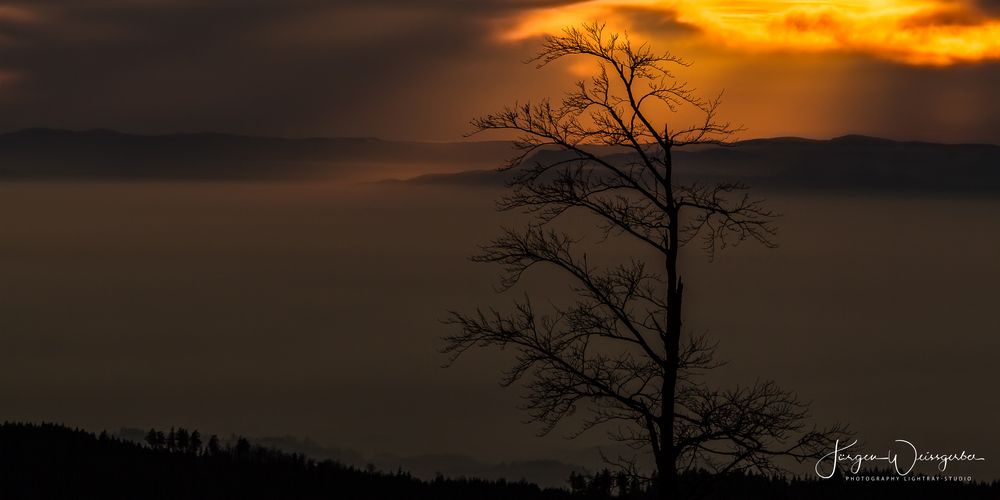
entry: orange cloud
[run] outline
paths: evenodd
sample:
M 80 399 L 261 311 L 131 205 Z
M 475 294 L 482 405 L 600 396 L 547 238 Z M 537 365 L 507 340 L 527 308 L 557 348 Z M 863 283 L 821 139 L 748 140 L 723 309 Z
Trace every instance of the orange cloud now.
M 972 6 L 947 0 L 837 0 L 823 1 L 747 0 L 743 1 L 695 0 L 591 0 L 558 7 L 543 8 L 524 12 L 500 30 L 500 39 L 512 41 L 557 32 L 563 27 L 601 19 L 617 30 L 628 29 L 638 37 L 656 38 L 656 33 L 643 32 L 648 22 L 638 23 L 630 15 L 638 11 L 647 16 L 657 14 L 679 25 L 696 27 L 699 36 L 714 44 L 738 51 L 814 53 L 835 52 L 865 54 L 884 59 L 916 65 L 944 65 L 1000 59 L 1000 19 L 990 17 Z

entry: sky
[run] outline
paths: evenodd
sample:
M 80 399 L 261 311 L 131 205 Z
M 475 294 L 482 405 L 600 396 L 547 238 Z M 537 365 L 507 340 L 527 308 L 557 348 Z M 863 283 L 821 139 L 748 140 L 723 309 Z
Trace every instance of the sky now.
M 390 139 L 460 141 L 470 119 L 513 102 L 558 95 L 588 68 L 573 61 L 539 70 L 524 61 L 540 47 L 541 36 L 594 19 L 694 63 L 677 75 L 711 96 L 725 90 L 724 117 L 747 127 L 743 137 L 793 135 L 822 138 L 851 133 L 946 142 L 996 142 L 1000 134 L 1000 101 L 994 98 L 1000 83 L 1000 5 L 997 0 L 842 0 L 794 2 L 780 0 L 708 1 L 596 0 L 455 0 L 339 2 L 304 0 L 106 0 L 0 0 L 0 131 L 42 126 L 78 129 L 107 128 L 140 133 L 212 131 L 259 135 L 306 136 L 376 136 Z
M 466 259 L 507 220 L 493 210 L 497 193 L 463 186 L 422 190 L 395 184 L 173 183 L 0 183 L 0 333 L 0 399 L 10 420 L 55 420 L 92 429 L 198 427 L 209 432 L 304 436 L 369 453 L 465 453 L 493 461 L 553 457 L 575 449 L 558 438 L 538 440 L 516 407 L 518 391 L 496 387 L 505 358 L 483 355 L 444 371 L 437 350 L 443 311 L 509 301 L 494 294 L 495 269 Z M 558 95 L 589 69 L 573 60 L 540 69 L 526 63 L 547 33 L 595 19 L 694 63 L 677 74 L 709 95 L 725 91 L 724 117 L 746 126 L 743 138 L 791 135 L 825 138 L 850 133 L 947 142 L 1000 142 L 1000 0 L 755 1 L 541 0 L 366 0 L 0 0 L 0 132 L 32 127 L 105 128 L 137 133 L 214 132 L 291 136 L 360 136 L 433 141 L 462 141 L 470 119 L 513 102 Z M 992 200 L 842 197 L 794 193 L 774 201 L 782 217 L 779 249 L 740 246 L 714 264 L 691 258 L 691 327 L 722 334 L 723 358 L 736 360 L 726 381 L 772 376 L 812 401 L 820 421 L 849 420 L 871 441 L 908 437 L 935 450 L 976 445 L 1000 413 L 996 398 L 980 398 L 981 382 L 998 378 L 995 298 L 1000 209 Z M 540 275 L 541 293 L 564 284 Z M 997 443 L 985 443 L 981 453 L 995 457 Z M 952 413 L 927 411 L 928 400 Z M 936 359 L 931 371 L 918 359 Z

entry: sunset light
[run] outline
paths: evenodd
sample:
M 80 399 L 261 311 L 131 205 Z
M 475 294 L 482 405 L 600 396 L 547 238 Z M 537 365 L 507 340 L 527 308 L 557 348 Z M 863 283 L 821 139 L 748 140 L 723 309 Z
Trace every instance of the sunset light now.
M 941 66 L 1000 59 L 1000 18 L 990 16 L 972 3 L 935 0 L 818 1 L 796 2 L 779 0 L 717 1 L 594 0 L 586 2 L 521 12 L 513 24 L 501 29 L 500 39 L 516 41 L 558 31 L 561 27 L 599 19 L 606 20 L 613 27 L 630 26 L 633 36 L 652 39 L 684 33 L 732 50 L 752 53 L 767 52 L 811 53 L 856 53 L 908 64 Z

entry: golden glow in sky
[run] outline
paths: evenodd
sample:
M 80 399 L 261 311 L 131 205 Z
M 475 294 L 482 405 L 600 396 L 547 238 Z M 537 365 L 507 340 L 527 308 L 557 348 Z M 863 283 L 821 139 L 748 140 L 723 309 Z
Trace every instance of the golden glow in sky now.
M 834 52 L 863 54 L 908 64 L 941 66 L 1000 59 L 1000 18 L 989 16 L 972 4 L 957 0 L 843 0 L 821 1 L 747 0 L 742 1 L 696 0 L 659 1 L 651 0 L 592 0 L 556 7 L 528 10 L 501 30 L 501 39 L 513 41 L 560 31 L 563 27 L 596 20 L 606 21 L 615 30 L 629 29 L 630 33 L 638 37 L 656 39 L 658 28 L 666 25 L 686 26 L 709 42 L 733 50 L 749 52 Z

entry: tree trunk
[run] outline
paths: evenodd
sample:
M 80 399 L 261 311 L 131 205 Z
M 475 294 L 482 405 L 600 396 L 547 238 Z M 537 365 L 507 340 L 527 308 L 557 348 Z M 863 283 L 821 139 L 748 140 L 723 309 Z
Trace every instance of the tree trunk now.
M 674 442 L 674 422 L 675 402 L 678 368 L 679 343 L 681 326 L 681 306 L 683 290 L 683 283 L 678 278 L 668 290 L 668 318 L 666 346 L 667 354 L 667 366 L 665 370 L 662 391 L 660 438 L 661 457 L 657 465 L 660 482 L 658 495 L 660 499 L 679 499 L 679 485 L 677 469 L 677 449 Z M 676 269 L 676 254 L 672 254 L 673 264 L 671 268 Z
M 657 495 L 660 500 L 673 500 L 679 498 L 679 484 L 676 464 L 677 458 L 673 438 L 673 430 L 674 424 L 673 414 L 674 396 L 673 387 L 676 383 L 676 377 L 668 377 L 664 380 L 663 395 L 663 407 L 664 414 L 661 425 L 660 459 L 657 464 L 658 474 Z
M 660 480 L 658 496 L 662 500 L 679 498 L 679 481 L 677 467 L 677 448 L 674 441 L 674 420 L 676 390 L 679 362 L 678 358 L 681 329 L 681 319 L 683 291 L 683 284 L 678 271 L 679 229 L 678 210 L 674 204 L 672 193 L 672 154 L 668 148 L 664 153 L 665 158 L 665 188 L 669 194 L 668 204 L 670 208 L 668 214 L 668 242 L 665 260 L 667 275 L 666 306 L 666 333 L 665 344 L 666 358 L 661 399 L 660 450 L 660 459 L 657 465 Z

